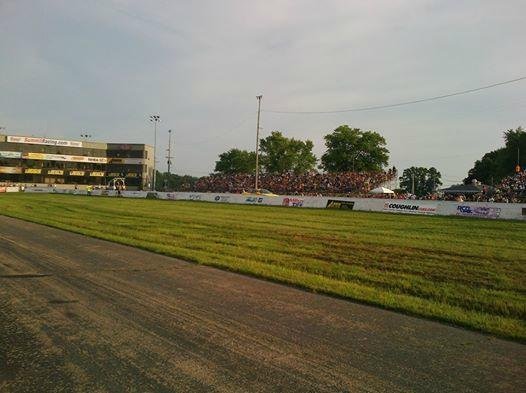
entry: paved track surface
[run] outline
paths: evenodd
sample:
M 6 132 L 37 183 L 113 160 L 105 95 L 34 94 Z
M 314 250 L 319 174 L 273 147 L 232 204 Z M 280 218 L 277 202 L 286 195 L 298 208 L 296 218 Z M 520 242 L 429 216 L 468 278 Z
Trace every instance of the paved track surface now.
M 526 346 L 448 326 L 231 273 L 197 265 L 131 248 L 0 216 L 0 392 L 99 391 L 181 391 L 265 392 L 273 391 L 323 392 L 327 391 L 404 392 L 412 391 L 433 392 L 520 392 L 526 385 Z

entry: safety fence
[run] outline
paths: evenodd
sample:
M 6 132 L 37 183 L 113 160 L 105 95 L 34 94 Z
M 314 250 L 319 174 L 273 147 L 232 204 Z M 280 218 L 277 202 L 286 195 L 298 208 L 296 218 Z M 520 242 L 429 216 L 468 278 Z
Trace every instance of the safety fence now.
M 118 196 L 128 198 L 146 198 L 168 200 L 179 200 L 198 201 L 214 203 L 226 203 L 256 205 L 283 206 L 297 208 L 323 208 L 349 210 L 383 212 L 419 215 L 433 215 L 473 217 L 493 219 L 507 219 L 526 220 L 526 204 L 520 203 L 462 202 L 444 201 L 418 200 L 407 200 L 372 198 L 319 197 L 309 196 L 274 196 L 242 194 L 214 193 L 179 192 L 120 191 L 112 190 L 94 190 L 90 192 L 83 190 L 68 190 L 32 187 L 26 188 L 25 192 L 39 193 L 52 193 L 99 196 Z

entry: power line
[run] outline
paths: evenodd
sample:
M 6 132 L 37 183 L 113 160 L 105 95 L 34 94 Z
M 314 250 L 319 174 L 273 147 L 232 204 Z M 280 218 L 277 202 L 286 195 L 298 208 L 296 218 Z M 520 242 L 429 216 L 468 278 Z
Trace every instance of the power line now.
M 459 95 L 471 93 L 507 84 L 518 82 L 526 79 L 526 76 L 525 76 L 514 79 L 500 82 L 476 88 L 460 91 L 442 95 L 408 101 L 384 105 L 377 105 L 364 107 L 339 110 L 321 111 L 292 111 L 270 110 L 262 110 L 267 113 L 296 114 L 330 114 L 337 113 L 354 112 L 374 110 L 383 109 L 402 106 L 425 102 L 437 100 Z

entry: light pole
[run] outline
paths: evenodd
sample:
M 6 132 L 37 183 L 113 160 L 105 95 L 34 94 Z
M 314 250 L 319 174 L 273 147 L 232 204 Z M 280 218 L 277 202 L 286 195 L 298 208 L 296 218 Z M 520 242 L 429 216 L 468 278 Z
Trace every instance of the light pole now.
M 414 170 L 411 170 L 412 184 L 412 192 L 411 192 L 413 196 L 415 193 L 415 179 Z
M 171 147 L 172 143 L 171 142 L 171 135 L 172 131 L 171 128 L 168 132 L 169 137 L 168 144 L 166 160 L 167 158 L 167 177 L 165 177 L 165 191 L 168 191 L 168 185 L 170 180 L 171 174 L 171 166 L 172 162 Z
M 259 176 L 259 141 L 260 119 L 260 115 L 261 103 L 262 95 L 261 95 L 256 96 L 256 97 L 258 101 L 258 109 L 257 120 L 256 141 L 256 157 L 255 178 L 255 188 L 256 192 L 258 190 Z
M 170 160 L 174 157 L 171 156 L 171 137 L 172 129 L 168 130 L 169 137 L 167 153 L 167 164 L 168 176 L 170 176 L 171 171 L 171 167 L 172 161 Z
M 158 115 L 151 115 L 149 118 L 150 121 L 154 123 L 154 146 L 153 167 L 153 181 L 151 186 L 151 190 L 155 192 L 156 184 L 156 149 L 157 129 L 157 124 L 160 120 L 160 116 Z

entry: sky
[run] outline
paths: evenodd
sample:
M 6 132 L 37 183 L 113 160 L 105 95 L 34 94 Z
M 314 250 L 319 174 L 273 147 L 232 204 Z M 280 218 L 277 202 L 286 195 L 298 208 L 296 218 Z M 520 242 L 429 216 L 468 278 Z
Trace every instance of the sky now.
M 261 138 L 278 129 L 290 137 L 313 140 L 318 159 L 325 150 L 323 136 L 343 124 L 384 135 L 390 153 L 390 164 L 402 170 L 411 166 L 436 167 L 442 174 L 444 186 L 460 182 L 480 156 L 503 145 L 502 132 L 526 124 L 526 80 L 452 98 L 380 110 L 331 114 L 279 114 L 266 111 L 326 111 L 389 104 L 465 90 L 526 76 L 526 45 L 524 30 L 525 0 L 514 1 L 432 1 L 420 0 L 336 1 L 302 0 L 228 1 L 112 0 L 0 0 L 0 124 L 6 133 L 76 139 L 86 132 L 96 141 L 154 144 L 154 129 L 148 115 L 160 114 L 157 138 L 158 169 L 166 169 L 167 129 L 173 130 L 173 169 L 176 173 L 202 176 L 212 172 L 219 154 L 232 148 L 255 150 L 257 95 L 262 94 Z

